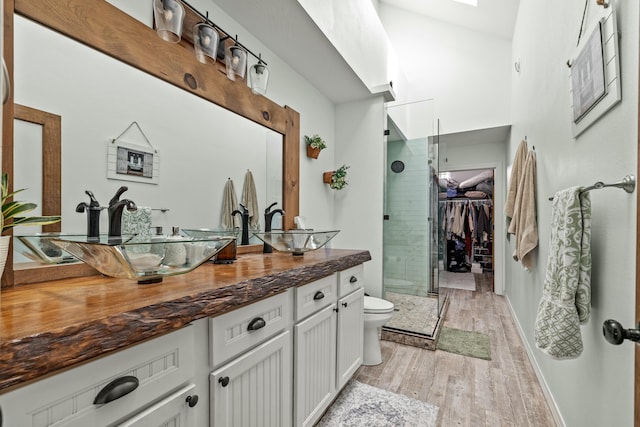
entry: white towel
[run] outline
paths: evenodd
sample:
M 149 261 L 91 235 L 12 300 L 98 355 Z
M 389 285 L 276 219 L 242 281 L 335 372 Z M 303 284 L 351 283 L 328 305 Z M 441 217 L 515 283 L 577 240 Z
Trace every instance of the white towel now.
M 535 323 L 535 336 L 536 346 L 549 356 L 559 359 L 575 358 L 581 354 L 583 347 L 579 324 L 589 321 L 591 292 L 590 286 L 591 270 L 591 260 L 590 243 L 591 203 L 588 193 L 580 193 L 581 187 L 574 187 L 555 194 L 553 204 L 550 245 L 543 291 Z
M 508 218 L 513 218 L 515 206 L 517 191 L 518 193 L 518 187 L 520 183 L 522 174 L 528 151 L 527 143 L 523 140 L 518 146 L 514 160 L 509 181 L 505 207 L 505 212 Z
M 233 216 L 232 212 L 238 208 L 238 203 L 233 181 L 229 178 L 226 183 L 223 192 L 223 197 L 221 217 L 221 227 L 224 229 L 233 229 L 241 227 L 241 218 L 238 216 Z
M 508 232 L 515 235 L 515 250 L 513 254 L 514 260 L 520 261 L 526 270 L 531 270 L 534 265 L 533 250 L 538 246 L 538 234 L 536 214 L 536 157 L 535 152 L 529 151 L 520 177 L 514 206 L 514 210 L 512 220 L 509 226 Z
M 256 191 L 254 180 L 251 171 L 247 170 L 245 176 L 241 200 L 241 204 L 247 208 L 249 212 L 249 227 L 252 229 L 260 229 L 260 216 Z

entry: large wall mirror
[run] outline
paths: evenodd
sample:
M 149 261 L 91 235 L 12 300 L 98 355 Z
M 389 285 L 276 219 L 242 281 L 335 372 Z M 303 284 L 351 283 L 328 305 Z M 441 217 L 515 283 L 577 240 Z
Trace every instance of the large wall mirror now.
M 27 1 L 17 0 L 13 17 L 13 61 L 9 61 L 13 77 L 13 102 L 61 117 L 61 198 L 62 232 L 86 231 L 86 217 L 74 211 L 77 203 L 88 200 L 84 190 L 91 190 L 104 207 L 120 186 L 125 185 L 130 189 L 121 197 L 134 200 L 138 206 L 151 207 L 153 225 L 169 230 L 174 226 L 185 228 L 219 227 L 224 186 L 232 179 L 239 201 L 247 171 L 252 172 L 261 211 L 275 201 L 288 212 L 284 224 L 274 224 L 288 229 L 298 210 L 299 115 L 287 107 L 279 107 L 264 97 L 253 95 L 248 88 L 229 81 L 212 67 L 197 63 L 187 47 L 167 44 L 155 36 L 155 32 L 102 0 L 72 1 L 63 6 L 53 1 L 38 2 L 37 7 Z M 107 176 L 109 148 L 115 138 L 117 145 L 129 146 L 153 153 L 157 168 L 153 182 L 130 180 L 128 175 L 114 180 Z M 36 185 L 26 181 L 25 169 L 36 167 L 32 157 L 38 154 L 7 146 L 7 131 L 3 135 L 3 169 L 7 170 L 7 154 L 13 158 L 14 188 Z M 19 273 L 3 279 L 3 285 L 38 281 L 42 274 L 19 265 L 23 260 L 16 254 L 14 270 Z M 152 50 L 160 60 L 130 59 L 132 45 L 137 41 L 154 44 L 144 50 Z M 139 39 L 106 42 L 92 39 L 96 34 L 111 34 L 110 30 L 109 25 Z M 33 134 L 29 123 L 15 122 L 15 144 Z M 76 25 L 84 12 L 100 18 L 84 28 Z M 199 86 L 195 90 L 178 79 L 189 73 Z M 184 68 L 175 70 L 176 56 L 185 54 Z M 32 233 L 38 230 L 24 228 L 15 230 L 15 235 Z M 101 231 L 107 231 L 107 214 L 102 212 Z M 171 58 L 169 69 L 163 69 L 162 55 Z M 150 74 L 166 76 L 159 79 Z M 220 99 L 221 87 L 225 93 Z

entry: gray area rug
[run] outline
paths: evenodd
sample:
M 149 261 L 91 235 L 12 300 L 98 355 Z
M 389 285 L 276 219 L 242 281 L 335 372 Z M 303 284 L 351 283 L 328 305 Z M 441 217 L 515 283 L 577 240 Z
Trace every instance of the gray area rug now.
M 486 360 L 491 360 L 490 349 L 490 344 L 488 335 L 482 333 L 445 327 L 443 326 L 440 332 L 437 347 L 438 350 L 446 351 L 452 353 L 460 354 L 464 356 L 469 356 Z
M 316 425 L 316 427 L 385 427 L 389 426 L 398 427 L 435 427 L 438 413 L 438 407 L 406 396 L 394 393 L 353 380 L 351 380 L 344 388 L 336 400 Z

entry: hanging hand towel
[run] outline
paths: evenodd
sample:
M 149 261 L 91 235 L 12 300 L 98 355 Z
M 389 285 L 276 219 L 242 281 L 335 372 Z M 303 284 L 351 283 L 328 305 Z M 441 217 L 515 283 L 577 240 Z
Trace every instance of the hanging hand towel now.
M 526 270 L 531 270 L 534 265 L 534 261 L 532 251 L 538 246 L 538 233 L 536 215 L 536 157 L 535 152 L 531 151 L 527 153 L 527 156 L 520 179 L 515 202 L 512 220 L 509 226 L 508 232 L 515 235 L 515 250 L 513 254 L 514 260 L 520 261 Z
M 581 354 L 583 347 L 579 325 L 588 321 L 590 314 L 590 294 L 591 263 L 590 240 L 591 205 L 588 193 L 580 193 L 581 187 L 575 187 L 555 193 L 553 204 L 550 245 L 543 291 L 535 323 L 535 336 L 536 346 L 549 356 L 559 359 L 575 358 Z
M 245 176 L 241 202 L 249 211 L 249 226 L 253 229 L 260 229 L 260 222 L 258 202 L 254 180 L 251 171 L 247 170 Z
M 512 167 L 508 187 L 508 189 L 505 206 L 505 213 L 508 218 L 513 218 L 517 194 L 525 164 L 528 151 L 527 143 L 523 140 L 518 146 Z
M 238 203 L 233 181 L 229 178 L 226 183 L 223 192 L 223 197 L 221 217 L 221 227 L 224 229 L 233 229 L 241 227 L 241 219 L 237 216 L 233 216 L 232 212 L 238 208 Z

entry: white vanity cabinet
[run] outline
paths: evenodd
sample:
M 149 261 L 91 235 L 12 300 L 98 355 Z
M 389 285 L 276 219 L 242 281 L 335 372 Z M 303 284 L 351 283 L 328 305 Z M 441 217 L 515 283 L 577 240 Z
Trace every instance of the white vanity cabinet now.
M 252 426 L 277 427 L 290 426 L 292 413 L 291 403 L 293 399 L 291 385 L 292 380 L 291 319 L 291 301 L 293 290 L 286 292 L 214 318 L 210 319 L 211 358 L 214 369 L 209 378 L 210 398 L 210 427 L 239 427 Z
M 189 384 L 194 375 L 194 336 L 192 327 L 187 327 L 71 369 L 7 393 L 0 396 L 4 426 L 25 427 L 97 427 L 114 425 L 156 427 L 171 425 L 171 420 L 181 419 L 181 426 L 196 426 L 195 414 L 189 414 L 198 398 L 195 386 Z M 107 403 L 94 403 L 102 397 Z
M 358 266 L 345 271 L 348 277 L 341 273 L 332 275 L 296 289 L 296 310 L 294 332 L 294 426 L 311 426 L 316 423 L 344 385 L 362 363 L 363 317 L 364 291 L 362 287 L 362 266 Z M 356 273 L 360 276 L 359 282 L 349 281 Z M 348 285 L 340 286 L 345 279 Z
M 364 313 L 363 264 L 338 272 L 338 294 L 340 298 L 338 302 L 337 347 L 337 388 L 341 389 L 361 365 L 363 361 Z

